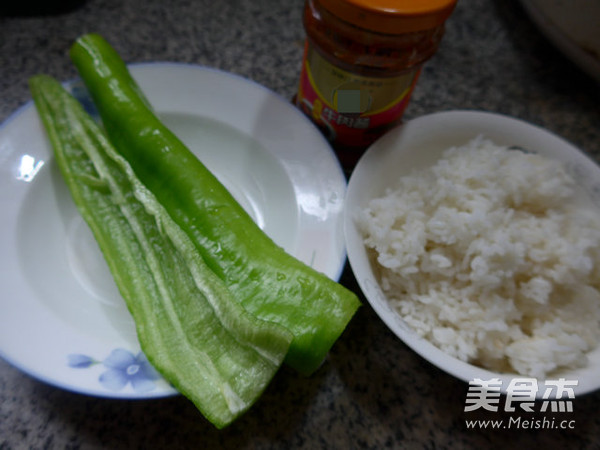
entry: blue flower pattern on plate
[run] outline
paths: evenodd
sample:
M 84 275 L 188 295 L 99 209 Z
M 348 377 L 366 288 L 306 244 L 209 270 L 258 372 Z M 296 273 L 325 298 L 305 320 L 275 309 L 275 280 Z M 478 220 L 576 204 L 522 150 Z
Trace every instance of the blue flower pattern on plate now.
M 99 361 L 89 356 L 81 354 L 70 354 L 67 358 L 69 367 L 81 369 L 90 367 L 97 364 L 102 364 L 107 370 L 100 375 L 98 380 L 101 385 L 107 389 L 113 391 L 120 391 L 130 383 L 135 392 L 147 392 L 155 389 L 155 381 L 159 380 L 161 377 L 148 361 L 145 355 L 141 351 L 136 355 L 127 350 L 118 348 L 112 351 L 109 356 L 102 361 Z
M 99 363 L 99 361 L 96 361 L 92 358 L 88 356 L 80 354 L 69 354 L 68 357 L 68 366 L 75 368 L 87 368 L 94 364 Z

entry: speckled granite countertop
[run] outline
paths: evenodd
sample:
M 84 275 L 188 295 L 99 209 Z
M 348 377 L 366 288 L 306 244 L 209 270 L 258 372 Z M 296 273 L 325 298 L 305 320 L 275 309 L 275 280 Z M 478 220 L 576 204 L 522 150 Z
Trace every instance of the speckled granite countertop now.
M 308 449 L 397 448 L 479 448 L 502 447 L 580 448 L 600 446 L 600 392 L 576 399 L 571 417 L 575 422 L 574 430 L 502 430 L 466 429 L 464 408 L 467 385 L 436 369 L 404 346 L 365 304 L 333 349 L 323 367 L 311 378 L 303 378 L 284 368 L 251 411 L 226 430 L 216 432 L 183 397 L 138 401 L 105 400 L 66 392 L 33 379 L 0 360 L 0 449 L 191 448 L 304 448 Z M 0 122 L 29 100 L 27 77 L 41 71 L 66 80 L 76 75 L 65 53 L 76 36 L 95 30 L 108 37 L 127 62 L 174 61 L 211 66 L 249 78 L 290 99 L 294 94 L 298 78 L 302 49 L 301 0 L 238 0 L 226 2 L 178 0 L 89 0 L 74 10 L 55 15 L 0 16 Z M 598 84 L 582 73 L 549 44 L 529 20 L 518 2 L 513 0 L 462 0 L 447 25 L 447 34 L 437 55 L 426 66 L 405 117 L 410 118 L 437 111 L 463 108 L 493 111 L 508 114 L 548 128 L 596 157 L 600 157 L 600 113 Z M 356 289 L 351 272 L 345 271 L 342 282 Z

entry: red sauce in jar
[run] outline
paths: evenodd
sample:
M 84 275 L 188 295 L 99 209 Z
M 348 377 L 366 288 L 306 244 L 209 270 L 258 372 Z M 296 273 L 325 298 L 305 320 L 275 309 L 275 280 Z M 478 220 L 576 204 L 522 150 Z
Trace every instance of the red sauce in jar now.
M 367 147 L 388 130 L 399 123 L 407 105 L 423 64 L 436 52 L 443 34 L 444 24 L 454 8 L 456 0 L 306 0 L 303 20 L 307 36 L 296 104 L 316 123 L 334 147 L 343 166 L 349 169 L 355 164 Z

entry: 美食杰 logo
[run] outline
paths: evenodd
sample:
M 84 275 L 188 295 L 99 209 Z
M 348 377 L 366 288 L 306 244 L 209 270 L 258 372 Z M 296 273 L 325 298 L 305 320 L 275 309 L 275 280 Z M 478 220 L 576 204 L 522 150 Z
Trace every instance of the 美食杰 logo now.
M 575 398 L 574 388 L 578 385 L 578 381 L 561 378 L 552 380 L 546 380 L 543 384 L 534 378 L 514 378 L 508 382 L 505 392 L 502 396 L 503 381 L 499 378 L 494 378 L 487 380 L 477 378 L 469 382 L 469 387 L 466 397 L 464 412 L 482 411 L 512 413 L 508 419 L 479 419 L 466 421 L 467 428 L 542 428 L 555 429 L 574 428 L 575 422 L 569 414 L 573 412 L 573 402 Z M 518 415 L 524 413 L 533 413 L 526 416 Z M 536 418 L 535 413 L 544 415 Z

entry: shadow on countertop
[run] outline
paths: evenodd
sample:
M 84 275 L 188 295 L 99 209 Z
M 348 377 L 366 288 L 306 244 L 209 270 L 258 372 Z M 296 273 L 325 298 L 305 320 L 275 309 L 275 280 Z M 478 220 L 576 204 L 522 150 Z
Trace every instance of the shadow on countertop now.
M 0 5 L 0 17 L 25 17 L 48 16 L 64 14 L 75 10 L 81 7 L 85 2 L 85 0 L 69 0 L 53 1 L 35 0 L 17 1 L 13 0 L 11 1 L 7 0 Z

